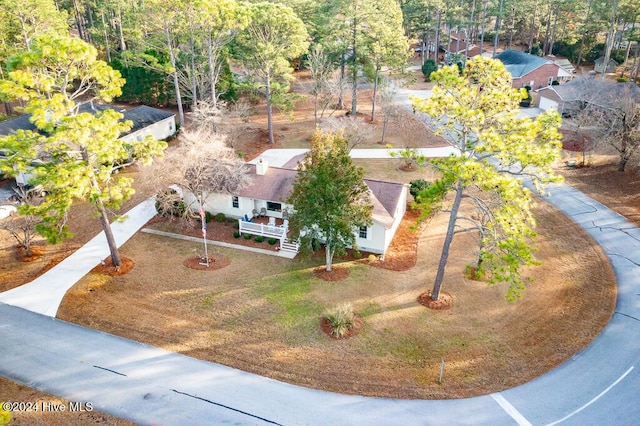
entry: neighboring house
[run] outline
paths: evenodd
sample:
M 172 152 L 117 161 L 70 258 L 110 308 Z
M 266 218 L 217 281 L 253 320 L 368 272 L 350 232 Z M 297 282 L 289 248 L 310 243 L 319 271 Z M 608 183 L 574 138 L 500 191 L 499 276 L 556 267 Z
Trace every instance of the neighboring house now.
M 176 133 L 175 114 L 173 113 L 143 105 L 127 110 L 111 105 L 88 102 L 82 104 L 79 108 L 79 112 L 97 112 L 109 109 L 117 110 L 123 114 L 123 120 L 128 120 L 132 121 L 133 125 L 130 131 L 121 135 L 120 138 L 125 140 L 142 139 L 145 135 L 150 135 L 159 140 L 167 139 Z M 0 136 L 4 136 L 13 134 L 18 130 L 37 130 L 35 125 L 30 120 L 30 115 L 26 114 L 0 122 Z
M 584 94 L 585 86 L 583 78 L 578 78 L 564 84 L 548 86 L 543 88 L 538 91 L 539 97 L 539 108 L 545 111 L 552 109 L 556 110 L 564 116 L 570 115 L 572 110 L 579 109 L 580 101 L 584 99 Z
M 495 58 L 500 60 L 512 77 L 512 87 L 517 88 L 528 86 L 533 90 L 537 90 L 547 86 L 551 86 L 554 81 L 570 80 L 572 75 L 557 64 L 554 61 L 519 51 L 509 49 L 497 55 Z
M 113 109 L 117 110 L 123 114 L 123 120 L 128 120 L 133 123 L 132 127 L 128 132 L 121 134 L 120 139 L 128 141 L 137 140 L 142 140 L 145 136 L 150 135 L 159 140 L 166 139 L 174 135 L 176 131 L 175 114 L 170 112 L 147 106 L 139 106 L 129 110 L 122 109 L 112 105 L 88 102 L 80 105 L 79 112 L 92 112 L 94 113 L 108 109 Z M 15 134 L 17 130 L 28 130 L 37 131 L 36 127 L 30 120 L 30 115 L 26 114 L 0 122 L 0 137 Z M 16 182 L 20 185 L 27 185 L 31 177 L 30 173 L 20 173 L 16 178 Z M 40 161 L 36 159 L 35 162 Z
M 205 201 L 205 209 L 213 214 L 222 213 L 230 217 L 241 219 L 246 215 L 250 219 L 253 215 L 253 211 L 260 212 L 264 207 L 267 217 L 280 218 L 293 212 L 293 206 L 286 202 L 292 190 L 298 171 L 290 168 L 269 167 L 266 161 L 260 160 L 255 164 L 247 164 L 252 181 L 250 185 L 234 194 L 210 194 Z M 370 179 L 364 179 L 369 188 L 371 200 L 373 206 L 372 225 L 354 230 L 357 245 L 360 250 L 380 254 L 384 254 L 392 240 L 406 210 L 408 191 L 408 186 L 401 183 L 388 182 Z M 184 193 L 185 201 L 190 206 L 195 200 L 193 194 Z
M 605 108 L 612 108 L 613 106 L 607 103 L 607 99 L 614 99 L 628 95 L 627 88 L 640 106 L 640 87 L 632 83 L 621 83 L 605 82 L 598 78 L 589 77 L 591 78 L 577 78 L 566 84 L 544 88 L 539 91 L 539 107 L 543 110 L 555 109 L 565 117 L 569 117 L 576 111 L 578 111 L 589 105 Z
M 575 67 L 571 63 L 568 59 L 564 58 L 558 58 L 554 55 L 548 55 L 544 58 L 546 58 L 551 60 L 563 69 L 570 74 L 574 74 L 576 71 Z
M 611 59 L 609 61 L 605 70 L 605 63 L 604 65 L 605 58 L 606 57 L 602 56 L 598 58 L 597 58 L 594 63 L 594 70 L 598 73 L 614 73 L 618 64 L 615 60 Z

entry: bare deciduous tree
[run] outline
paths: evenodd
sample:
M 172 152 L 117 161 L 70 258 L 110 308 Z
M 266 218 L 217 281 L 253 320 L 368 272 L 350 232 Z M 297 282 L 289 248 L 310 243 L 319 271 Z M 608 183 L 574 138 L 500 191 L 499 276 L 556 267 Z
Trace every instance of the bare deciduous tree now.
M 16 241 L 19 247 L 23 248 L 25 252 L 25 257 L 33 256 L 32 245 L 38 235 L 37 226 L 44 220 L 39 216 L 30 214 L 30 207 L 39 205 L 44 200 L 44 196 L 36 191 L 28 189 L 23 186 L 19 186 L 16 190 L 17 206 L 14 211 L 7 217 L 0 221 L 0 229 L 7 231 Z
M 331 117 L 326 119 L 321 123 L 320 127 L 323 131 L 336 133 L 340 130 L 348 142 L 348 150 L 350 151 L 356 147 L 363 144 L 372 139 L 373 135 L 373 128 L 366 123 L 360 118 L 352 116 L 346 116 L 344 117 Z
M 183 131 L 180 137 L 178 146 L 168 151 L 164 159 L 155 166 L 151 178 L 161 186 L 157 200 L 158 210 L 177 215 L 188 221 L 197 216 L 198 211 L 209 194 L 216 193 L 232 194 L 245 187 L 250 181 L 247 167 L 243 160 L 238 157 L 234 151 L 225 144 L 224 136 L 215 133 L 209 129 Z M 192 194 L 196 197 L 182 197 L 188 193 Z M 166 191 L 167 186 L 175 189 Z
M 590 129 L 601 142 L 613 148 L 618 154 L 618 171 L 625 172 L 626 165 L 640 148 L 640 90 L 635 84 L 625 83 L 608 83 L 595 79 L 589 79 L 584 81 L 584 87 L 581 89 L 579 107 L 574 119 L 579 123 L 590 123 Z

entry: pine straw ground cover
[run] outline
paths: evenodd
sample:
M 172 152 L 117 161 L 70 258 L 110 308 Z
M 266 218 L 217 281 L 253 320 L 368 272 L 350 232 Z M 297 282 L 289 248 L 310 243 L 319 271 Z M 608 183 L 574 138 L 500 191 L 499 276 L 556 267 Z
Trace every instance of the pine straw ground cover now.
M 431 311 L 416 303 L 417 296 L 431 286 L 447 217 L 438 215 L 419 236 L 417 265 L 403 272 L 372 267 L 361 261 L 339 263 L 350 271 L 344 281 L 328 282 L 315 278 L 313 270 L 321 260 L 289 260 L 232 249 L 214 248 L 215 252 L 230 258 L 230 266 L 214 271 L 198 271 L 182 267 L 183 260 L 202 251 L 202 244 L 140 233 L 122 248 L 123 255 L 136 260 L 132 272 L 118 278 L 91 273 L 68 292 L 57 317 L 191 356 L 216 362 L 296 384 L 344 393 L 399 398 L 459 398 L 499 391 L 534 378 L 566 360 L 589 343 L 609 320 L 615 304 L 614 275 L 599 248 L 574 224 L 553 208 L 543 203 L 536 211 L 540 225 L 540 258 L 545 266 L 529 271 L 536 281 L 530 284 L 524 300 L 511 305 L 503 299 L 504 289 L 464 279 L 462 272 L 470 256 L 473 236 L 459 238 L 454 245 L 444 288 L 455 298 L 453 308 L 446 311 Z M 350 301 L 364 323 L 357 336 L 338 341 L 323 334 L 319 322 L 324 309 Z M 446 362 L 443 384 L 437 383 L 442 358 Z

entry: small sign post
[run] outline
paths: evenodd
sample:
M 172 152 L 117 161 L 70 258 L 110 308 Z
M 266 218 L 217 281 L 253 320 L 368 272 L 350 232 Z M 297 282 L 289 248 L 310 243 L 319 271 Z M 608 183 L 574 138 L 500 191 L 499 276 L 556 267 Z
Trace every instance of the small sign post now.
M 441 358 L 441 366 L 439 380 L 438 384 L 442 384 L 443 379 L 443 375 L 445 366 L 445 363 L 444 358 Z

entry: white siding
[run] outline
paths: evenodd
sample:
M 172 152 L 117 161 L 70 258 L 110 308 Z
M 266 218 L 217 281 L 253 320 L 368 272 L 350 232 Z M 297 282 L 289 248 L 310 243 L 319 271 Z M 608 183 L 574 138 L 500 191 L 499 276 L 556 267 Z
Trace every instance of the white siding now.
M 140 140 L 149 135 L 153 136 L 157 140 L 163 140 L 175 134 L 176 125 L 175 124 L 175 116 L 172 116 L 166 119 L 127 135 L 121 138 L 122 139 L 128 141 Z

